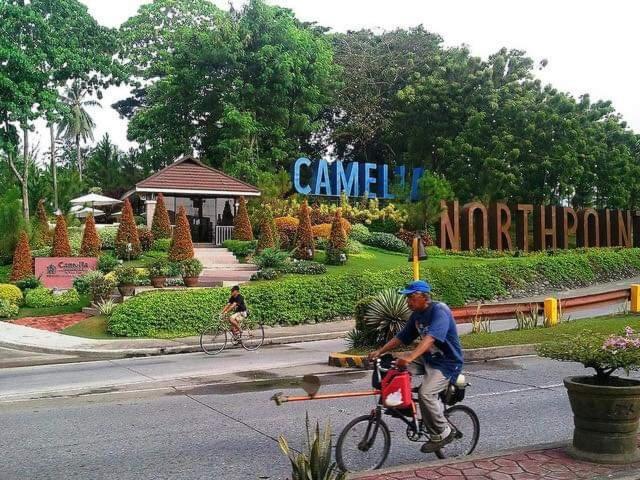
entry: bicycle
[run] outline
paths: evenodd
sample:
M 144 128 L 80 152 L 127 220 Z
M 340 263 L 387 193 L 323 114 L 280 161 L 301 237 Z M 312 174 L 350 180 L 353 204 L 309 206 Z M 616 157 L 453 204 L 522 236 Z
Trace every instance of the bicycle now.
M 254 351 L 262 346 L 264 339 L 264 329 L 261 323 L 254 324 L 250 319 L 249 311 L 247 316 L 239 321 L 240 333 L 237 337 L 231 331 L 231 325 L 225 315 L 219 314 L 218 321 L 211 324 L 202 331 L 200 337 L 200 345 L 203 352 L 209 355 L 215 355 L 223 351 L 227 345 L 229 334 L 235 344 L 240 344 L 245 350 Z
M 412 389 L 412 404 L 410 408 L 401 410 L 383 406 L 381 393 L 376 407 L 367 415 L 357 417 L 344 427 L 339 436 L 336 446 L 336 459 L 338 467 L 345 472 L 373 470 L 380 468 L 386 460 L 391 447 L 391 433 L 382 416 L 387 415 L 402 420 L 407 426 L 405 434 L 411 442 L 426 441 L 428 435 L 418 415 L 419 409 L 417 404 L 419 386 Z M 454 432 L 454 440 L 434 453 L 439 459 L 470 455 L 474 450 L 479 439 L 480 425 L 476 413 L 469 407 L 462 405 L 454 405 L 464 399 L 464 390 L 468 384 L 461 385 L 451 382 L 440 395 L 441 400 L 445 405 L 445 416 Z M 373 386 L 379 394 L 379 382 L 388 370 L 396 367 L 389 354 L 376 360 L 374 374 Z M 382 366 L 388 363 L 388 369 Z

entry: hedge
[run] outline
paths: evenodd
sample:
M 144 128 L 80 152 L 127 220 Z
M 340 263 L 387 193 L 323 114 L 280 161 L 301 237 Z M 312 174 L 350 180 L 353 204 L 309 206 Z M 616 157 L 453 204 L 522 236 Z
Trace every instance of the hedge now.
M 63 306 L 75 304 L 80 302 L 80 298 L 78 292 L 73 288 L 66 291 L 60 294 L 54 294 L 50 289 L 42 287 L 27 291 L 25 298 L 25 306 L 32 308 L 52 307 L 57 306 Z
M 535 255 L 520 259 L 502 258 L 489 262 L 476 264 L 472 262 L 449 268 L 429 267 L 421 269 L 422 276 L 432 284 L 435 299 L 443 301 L 452 306 L 460 306 L 475 300 L 489 300 L 505 295 L 511 290 L 529 284 L 544 283 L 551 288 L 573 288 L 597 281 L 605 281 L 640 274 L 640 249 L 628 249 L 622 250 L 600 249 L 590 250 L 587 254 Z M 398 288 L 411 280 L 411 265 L 396 269 L 380 271 L 347 272 L 327 279 L 325 275 L 312 276 L 286 277 L 278 281 L 256 283 L 243 286 L 242 291 L 253 317 L 266 325 L 284 324 L 289 325 L 311 322 L 320 322 L 351 315 L 358 300 L 385 288 Z M 109 322 L 109 330 L 116 335 L 133 336 L 176 336 L 197 334 L 204 325 L 208 324 L 227 301 L 229 293 L 227 287 L 169 292 L 150 292 L 139 295 L 117 307 Z

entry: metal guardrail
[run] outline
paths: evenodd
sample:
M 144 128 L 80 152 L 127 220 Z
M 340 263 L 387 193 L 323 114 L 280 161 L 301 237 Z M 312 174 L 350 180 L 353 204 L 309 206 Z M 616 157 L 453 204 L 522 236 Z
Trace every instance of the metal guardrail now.
M 510 319 L 515 318 L 517 312 L 522 312 L 526 313 L 537 307 L 539 312 L 544 312 L 544 301 L 532 302 L 493 304 L 480 304 L 466 305 L 462 307 L 455 307 L 451 308 L 452 312 L 457 323 L 471 323 L 477 315 L 489 320 Z M 583 295 L 572 297 L 568 297 L 557 299 L 562 311 L 570 311 L 593 306 L 600 304 L 605 304 L 629 300 L 631 295 L 631 288 L 624 288 L 600 293 Z

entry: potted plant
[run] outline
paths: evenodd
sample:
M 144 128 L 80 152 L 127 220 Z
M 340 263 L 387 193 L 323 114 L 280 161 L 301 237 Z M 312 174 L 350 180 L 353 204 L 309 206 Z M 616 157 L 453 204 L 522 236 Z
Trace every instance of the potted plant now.
M 135 284 L 137 276 L 136 268 L 126 265 L 122 265 L 117 267 L 114 271 L 119 291 L 122 296 L 132 296 L 135 291 Z
M 111 278 L 106 276 L 97 270 L 96 272 L 89 272 L 93 275 L 88 279 L 88 290 L 91 296 L 92 301 L 95 305 L 108 299 L 111 298 L 112 293 L 116 286 L 115 281 Z M 85 275 L 89 277 L 89 274 Z
M 540 355 L 558 360 L 582 363 L 585 367 L 594 369 L 597 374 L 589 376 L 572 376 L 564 379 L 573 413 L 575 426 L 572 445 L 568 452 L 576 458 L 593 462 L 622 464 L 640 461 L 640 452 L 637 447 L 637 433 L 640 414 L 640 380 L 611 375 L 620 368 L 627 372 L 640 369 L 640 336 L 628 326 L 622 334 L 608 336 L 586 330 L 576 336 L 565 336 L 561 339 L 540 345 L 538 351 Z
M 153 262 L 149 267 L 149 274 L 151 283 L 154 288 L 160 288 L 164 287 L 165 283 L 167 277 L 169 272 L 169 268 L 168 261 L 164 259 L 158 259 Z
M 181 271 L 183 279 L 185 286 L 190 287 L 194 287 L 198 285 L 198 278 L 203 269 L 203 265 L 198 259 L 192 258 L 193 259 L 188 259 L 181 262 Z

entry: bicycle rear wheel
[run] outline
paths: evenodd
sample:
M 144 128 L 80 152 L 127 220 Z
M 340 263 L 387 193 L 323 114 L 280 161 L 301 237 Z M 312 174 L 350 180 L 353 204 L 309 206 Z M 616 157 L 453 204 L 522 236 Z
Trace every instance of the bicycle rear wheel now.
M 264 342 L 264 330 L 262 324 L 250 325 L 252 324 L 248 324 L 243 326 L 242 333 L 240 339 L 241 344 L 246 350 L 251 351 L 257 350 Z
M 336 445 L 336 461 L 339 468 L 345 472 L 353 472 L 379 469 L 384 463 L 389 453 L 391 441 L 390 432 L 386 424 L 381 418 L 378 423 L 375 415 L 371 414 L 358 417 L 351 421 L 341 432 Z
M 437 457 L 442 459 L 460 457 L 470 455 L 474 450 L 477 444 L 479 438 L 480 428 L 479 420 L 475 412 L 469 407 L 462 405 L 456 405 L 444 411 L 445 416 L 449 422 L 451 427 L 455 432 L 455 437 L 453 441 L 435 452 Z
M 227 341 L 227 331 L 218 325 L 213 325 L 203 330 L 200 336 L 200 345 L 204 353 L 211 355 L 215 355 L 221 352 L 225 348 Z

